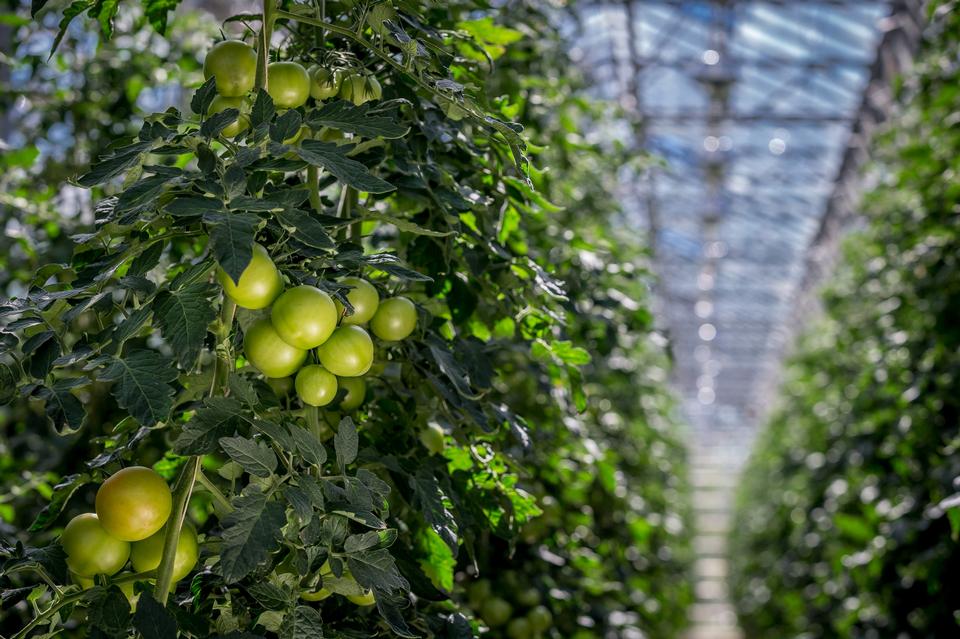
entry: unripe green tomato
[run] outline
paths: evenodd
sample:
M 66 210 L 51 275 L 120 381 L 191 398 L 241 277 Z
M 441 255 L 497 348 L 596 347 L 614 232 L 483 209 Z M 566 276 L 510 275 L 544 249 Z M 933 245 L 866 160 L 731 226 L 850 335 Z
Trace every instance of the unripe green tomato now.
M 345 390 L 346 394 L 340 402 L 339 407 L 342 410 L 349 411 L 358 408 L 364 402 L 366 391 L 366 382 L 364 377 L 343 377 L 338 379 L 339 388 Z
M 507 627 L 506 634 L 511 639 L 530 639 L 532 633 L 532 629 L 530 623 L 526 618 L 520 617 L 511 620 Z
M 417 326 L 417 311 L 415 305 L 407 298 L 401 296 L 387 299 L 381 302 L 376 312 L 370 322 L 371 329 L 376 336 L 385 341 L 401 341 L 410 335 Z
M 360 595 L 346 595 L 347 599 L 358 606 L 371 606 L 376 603 L 376 599 L 372 590 L 368 590 Z
M 468 597 L 469 601 L 473 607 L 478 607 L 492 595 L 492 587 L 490 581 L 485 579 L 481 579 L 471 584 L 468 588 Z
M 98 574 L 112 575 L 119 571 L 127 562 L 130 552 L 130 543 L 111 536 L 94 513 L 86 513 L 74 517 L 66 526 L 61 536 L 60 542 L 67 556 L 66 563 L 72 573 L 81 578 L 90 578 Z M 89 587 L 81 584 L 84 588 Z
M 95 581 L 93 578 L 83 577 L 72 572 L 70 572 L 70 576 L 72 581 L 79 586 L 84 590 L 87 590 L 95 586 Z
M 316 602 L 325 600 L 333 594 L 332 591 L 322 587 L 318 591 L 312 592 L 300 592 L 300 598 L 305 601 Z
M 433 454 L 441 455 L 445 448 L 445 434 L 441 426 L 434 422 L 430 422 L 419 432 L 419 438 L 422 444 Z
M 271 321 L 277 333 L 286 343 L 299 349 L 308 350 L 323 344 L 330 337 L 337 325 L 337 311 L 334 303 L 328 294 L 315 287 L 302 285 L 286 290 L 276 299 L 271 310 Z
M 144 572 L 157 569 L 161 562 L 165 540 L 166 526 L 159 531 L 146 539 L 136 542 L 132 545 L 130 559 L 135 572 Z M 199 546 L 195 529 L 189 524 L 185 523 L 179 536 L 172 575 L 173 583 L 178 582 L 189 574 L 196 564 L 199 556 Z
M 382 95 L 382 88 L 378 80 L 373 76 L 369 76 L 362 74 L 352 74 L 345 77 L 342 82 L 340 92 L 340 97 L 353 103 L 358 106 L 372 100 L 378 100 Z
M 518 603 L 525 608 L 529 608 L 537 605 L 541 602 L 540 593 L 536 588 L 531 587 L 520 590 L 516 598 Z
M 549 609 L 542 605 L 534 607 L 528 614 L 527 617 L 534 632 L 543 632 L 550 628 L 553 622 L 553 616 Z
M 164 526 L 172 509 L 172 494 L 166 481 L 152 469 L 140 466 L 135 466 L 122 469 L 111 476 L 100 486 L 95 499 L 97 515 L 104 529 L 113 537 L 129 542 L 142 540 L 154 534 Z
M 506 601 L 498 597 L 494 597 L 486 600 L 481 607 L 481 616 L 486 623 L 492 627 L 496 627 L 504 625 L 510 620 L 513 611 L 511 605 Z
M 326 342 L 317 348 L 317 354 L 321 363 L 325 368 L 339 377 L 357 377 L 365 374 L 370 368 L 373 362 L 374 350 L 373 343 L 369 335 L 363 328 L 351 325 L 338 327 Z
M 272 99 L 276 108 L 281 109 L 287 109 L 296 108 L 306 103 L 310 94 L 311 82 L 309 75 L 304 67 L 296 62 L 287 61 L 271 63 L 268 67 L 268 92 Z
M 243 104 L 243 98 L 239 97 L 227 97 L 218 95 L 213 99 L 208 110 L 208 114 L 214 114 L 232 108 L 240 110 Z M 241 113 L 233 122 L 221 130 L 221 135 L 228 137 L 235 137 L 249 128 L 249 119 L 247 115 Z
M 289 376 L 296 372 L 307 358 L 307 351 L 290 345 L 282 339 L 276 331 L 270 319 L 264 318 L 251 325 L 246 332 L 244 338 L 244 354 L 248 361 L 264 375 L 269 378 L 280 378 Z
M 216 86 L 218 94 L 225 97 L 239 97 L 246 94 L 254 88 L 256 76 L 257 58 L 256 52 L 248 45 L 240 41 L 224 41 L 214 46 L 205 58 L 203 67 L 205 80 L 211 77 L 216 77 Z
M 252 310 L 257 310 L 269 306 L 283 290 L 283 284 L 279 271 L 262 245 L 255 244 L 250 262 L 241 275 L 238 283 L 234 283 L 232 279 L 222 269 L 218 269 L 217 278 L 223 288 L 226 295 L 240 307 Z
M 337 69 L 332 70 L 319 65 L 314 65 L 309 72 L 311 79 L 311 87 L 310 92 L 312 97 L 317 100 L 325 100 L 336 96 L 340 89 L 342 81 L 342 73 Z
M 343 315 L 345 308 L 339 301 L 335 300 L 338 317 L 342 316 L 341 323 L 346 324 L 361 325 L 367 323 L 375 314 L 379 305 L 379 295 L 376 289 L 370 282 L 358 277 L 349 277 L 342 279 L 341 284 L 353 287 L 349 291 L 346 296 L 353 308 L 353 315 Z
M 301 368 L 297 374 L 295 383 L 298 395 L 305 404 L 318 407 L 327 405 L 336 397 L 338 386 L 337 377 L 319 365 L 311 365 Z

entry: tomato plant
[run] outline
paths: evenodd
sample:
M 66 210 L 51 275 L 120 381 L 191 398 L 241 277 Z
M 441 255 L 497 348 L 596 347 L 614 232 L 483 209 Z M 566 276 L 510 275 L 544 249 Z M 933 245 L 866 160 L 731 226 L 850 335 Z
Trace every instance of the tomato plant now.
M 147 117 L 135 140 L 117 145 L 78 180 L 99 197 L 98 223 L 77 236 L 73 258 L 35 275 L 28 295 L 4 302 L 4 375 L 64 434 L 97 432 L 95 458 L 56 488 L 36 528 L 42 534 L 121 467 L 148 463 L 175 483 L 165 530 L 135 544 L 164 542 L 156 568 L 97 580 L 85 591 L 66 590 L 56 545 L 9 552 L 13 578 L 26 584 L 27 567 L 38 568 L 58 587 L 36 591 L 43 606 L 22 610 L 29 630 L 110 617 L 109 635 L 175 626 L 185 636 L 238 633 L 284 637 L 292 629 L 307 636 L 468 636 L 567 631 L 568 618 L 581 619 L 571 605 L 548 600 L 549 583 L 533 584 L 541 599 L 525 596 L 504 616 L 505 606 L 472 606 L 461 589 L 477 567 L 501 580 L 496 558 L 580 595 L 575 544 L 560 543 L 588 502 L 628 513 L 630 531 L 647 524 L 611 482 L 620 463 L 598 431 L 599 404 L 589 408 L 580 370 L 591 358 L 569 338 L 594 331 L 598 321 L 573 322 L 580 296 L 571 252 L 562 266 L 566 286 L 545 264 L 556 238 L 544 229 L 556 209 L 534 186 L 551 188 L 531 166 L 512 105 L 490 100 L 482 90 L 491 72 L 484 51 L 503 34 L 480 2 L 425 8 L 411 2 L 370 12 L 367 3 L 330 3 L 325 17 L 306 4 L 265 5 L 256 33 L 242 34 L 256 56 L 250 93 L 220 96 L 217 71 L 193 92 L 189 114 L 173 110 Z M 575 510 L 540 539 L 571 562 L 556 575 L 535 552 L 530 530 L 554 493 Z M 308 100 L 298 70 L 287 84 L 272 69 L 285 62 L 331 70 Z M 200 559 L 178 586 L 180 547 L 188 522 L 197 523 Z M 337 377 L 336 399 L 317 411 L 317 388 L 307 388 L 319 365 Z M 329 304 L 288 305 L 283 295 L 308 289 L 334 300 L 334 327 L 325 338 Z M 99 388 L 105 392 L 110 427 L 100 429 L 83 400 Z M 585 415 L 605 457 L 598 459 L 568 426 Z M 565 491 L 555 489 L 569 478 L 555 475 L 569 460 L 580 468 Z M 607 561 L 641 571 L 598 543 Z M 86 312 L 97 316 L 82 329 L 71 322 Z M 221 110 L 210 107 L 218 97 L 239 99 Z M 124 588 L 140 594 L 133 616 Z M 604 534 L 625 522 L 596 520 Z M 302 329 L 318 334 L 302 342 L 293 334 Z M 339 77 L 342 101 L 329 93 Z M 269 51 L 253 43 L 284 43 Z M 518 575 L 515 590 L 530 593 Z

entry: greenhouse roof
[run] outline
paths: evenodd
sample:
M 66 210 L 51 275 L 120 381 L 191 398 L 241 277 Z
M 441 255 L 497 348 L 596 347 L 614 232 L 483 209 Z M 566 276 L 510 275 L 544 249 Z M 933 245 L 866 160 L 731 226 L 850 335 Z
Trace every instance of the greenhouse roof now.
M 807 252 L 820 229 L 837 180 L 884 32 L 891 28 L 891 2 L 876 0 L 725 0 L 639 0 L 591 3 L 581 11 L 577 51 L 602 97 L 615 100 L 637 116 L 635 130 L 642 145 L 664 160 L 664 168 L 628 181 L 630 209 L 652 233 L 662 310 L 676 357 L 676 381 L 693 425 L 718 430 L 753 424 L 764 409 L 764 382 L 776 376 L 796 294 L 804 276 Z

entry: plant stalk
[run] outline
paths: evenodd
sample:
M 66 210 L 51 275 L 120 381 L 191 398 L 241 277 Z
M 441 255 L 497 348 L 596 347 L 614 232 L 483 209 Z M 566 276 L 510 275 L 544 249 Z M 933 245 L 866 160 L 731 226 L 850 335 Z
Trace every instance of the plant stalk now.
M 230 513 L 235 509 L 227 498 L 205 474 L 200 470 L 197 474 L 197 482 L 210 493 L 214 500 L 222 509 L 226 513 Z
M 200 466 L 201 456 L 193 456 L 188 459 L 182 470 L 173 495 L 173 509 L 166 525 L 163 552 L 160 564 L 157 570 L 157 582 L 154 595 L 161 606 L 166 604 L 172 585 L 173 571 L 179 539 L 186 516 L 189 501 Z
M 262 25 L 259 37 L 259 48 L 256 75 L 255 88 L 268 89 L 268 81 L 267 68 L 269 64 L 269 59 L 270 45 L 272 38 L 273 26 L 276 19 L 276 0 L 263 0 L 262 9 Z

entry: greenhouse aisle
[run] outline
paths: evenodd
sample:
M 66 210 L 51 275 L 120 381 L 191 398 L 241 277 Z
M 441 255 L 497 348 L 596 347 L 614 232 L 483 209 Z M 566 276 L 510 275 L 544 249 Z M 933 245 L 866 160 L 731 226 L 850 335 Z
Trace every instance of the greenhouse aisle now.
M 743 635 L 737 627 L 735 613 L 730 601 L 727 580 L 728 575 L 727 540 L 731 522 L 734 490 L 750 443 L 745 435 L 731 436 L 726 442 L 692 443 L 690 465 L 695 532 L 693 543 L 697 557 L 694 567 L 694 582 L 695 602 L 690 614 L 691 627 L 686 639 L 742 639 Z

